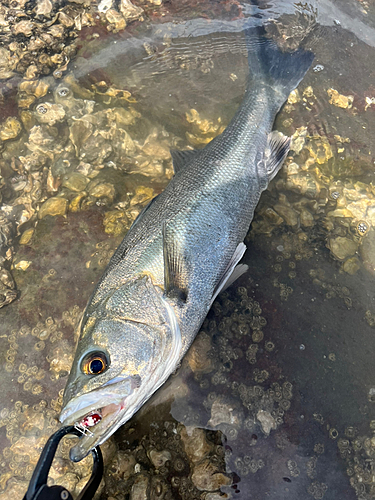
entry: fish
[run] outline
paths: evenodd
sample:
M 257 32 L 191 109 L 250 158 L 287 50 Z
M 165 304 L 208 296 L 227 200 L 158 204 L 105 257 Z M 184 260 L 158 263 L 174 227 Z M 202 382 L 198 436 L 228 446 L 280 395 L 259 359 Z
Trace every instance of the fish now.
M 175 370 L 192 343 L 216 297 L 248 269 L 240 262 L 246 250 L 244 242 L 261 194 L 279 171 L 290 149 L 290 138 L 272 129 L 277 114 L 292 90 L 296 88 L 310 67 L 314 57 L 311 51 L 300 48 L 293 52 L 284 52 L 267 35 L 264 27 L 252 27 L 245 30 L 250 71 L 243 101 L 226 129 L 201 150 L 171 151 L 175 174 L 163 192 L 156 196 L 138 216 L 109 262 L 88 303 L 79 326 L 79 336 L 73 363 L 64 392 L 60 421 L 64 425 L 77 425 L 84 436 L 70 449 L 70 459 L 80 461 L 95 447 L 103 443 L 145 403 Z

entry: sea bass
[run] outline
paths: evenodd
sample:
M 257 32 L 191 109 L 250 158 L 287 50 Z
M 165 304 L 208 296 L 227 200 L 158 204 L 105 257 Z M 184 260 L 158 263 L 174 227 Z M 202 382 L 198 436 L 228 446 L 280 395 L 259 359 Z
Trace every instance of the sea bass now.
M 314 56 L 311 52 L 300 49 L 294 52 L 282 52 L 272 40 L 266 38 L 264 28 L 250 28 L 246 32 L 250 73 L 243 102 L 225 131 L 199 151 L 171 151 L 175 175 L 163 192 L 153 199 L 135 221 L 112 258 L 89 301 L 79 327 L 79 338 L 73 364 L 65 390 L 60 420 L 65 425 L 76 424 L 88 431 L 71 450 L 71 459 L 78 462 L 94 447 L 102 443 L 132 416 L 167 379 L 176 368 L 191 344 L 217 295 L 248 268 L 239 263 L 246 249 L 243 243 L 261 194 L 278 172 L 289 150 L 290 139 L 278 132 L 271 132 L 275 117 L 291 91 L 297 86 L 311 65 Z

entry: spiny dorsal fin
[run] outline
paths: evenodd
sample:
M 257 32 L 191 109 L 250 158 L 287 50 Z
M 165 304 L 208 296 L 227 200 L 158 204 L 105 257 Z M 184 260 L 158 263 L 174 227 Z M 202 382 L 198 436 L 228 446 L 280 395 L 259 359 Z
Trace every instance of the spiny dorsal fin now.
M 186 302 L 188 290 L 188 277 L 186 257 L 183 253 L 181 248 L 172 232 L 168 231 L 165 221 L 162 224 L 163 252 L 164 260 L 164 287 L 166 296 L 172 298 L 177 298 L 185 302 Z
M 174 173 L 176 174 L 200 152 L 196 150 L 172 150 L 170 151 L 172 158 Z
M 289 152 L 291 139 L 278 131 L 272 131 L 268 136 L 268 140 L 265 152 L 264 165 L 267 171 L 269 177 L 269 181 L 273 179 L 282 165 L 285 159 Z

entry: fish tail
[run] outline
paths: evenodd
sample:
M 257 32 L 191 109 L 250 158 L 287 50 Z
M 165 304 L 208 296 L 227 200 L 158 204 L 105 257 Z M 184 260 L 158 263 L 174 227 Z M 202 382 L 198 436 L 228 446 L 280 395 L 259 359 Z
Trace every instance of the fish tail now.
M 259 80 L 270 86 L 279 94 L 283 97 L 282 103 L 284 102 L 292 90 L 296 88 L 310 67 L 314 58 L 314 54 L 310 51 L 305 50 L 301 48 L 292 52 L 282 51 L 274 41 L 266 35 L 266 31 L 263 25 L 246 29 L 245 34 L 248 52 L 248 60 L 250 69 L 250 73 L 248 87 L 253 87 L 256 81 L 259 86 Z

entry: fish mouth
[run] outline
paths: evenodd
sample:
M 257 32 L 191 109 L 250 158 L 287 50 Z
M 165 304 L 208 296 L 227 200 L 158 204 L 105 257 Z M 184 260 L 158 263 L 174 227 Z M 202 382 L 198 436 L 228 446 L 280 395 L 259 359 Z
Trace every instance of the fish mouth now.
M 91 449 L 103 443 L 112 434 L 113 434 L 122 423 L 122 418 L 127 409 L 126 401 L 129 395 L 117 395 L 111 394 L 105 387 L 91 392 L 85 395 L 74 398 L 63 408 L 59 418 L 62 425 L 74 425 L 76 429 L 80 431 L 82 435 L 78 442 L 70 451 L 70 459 L 76 463 L 88 455 Z

